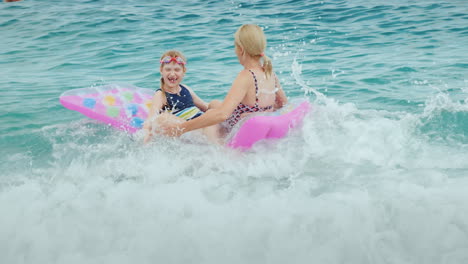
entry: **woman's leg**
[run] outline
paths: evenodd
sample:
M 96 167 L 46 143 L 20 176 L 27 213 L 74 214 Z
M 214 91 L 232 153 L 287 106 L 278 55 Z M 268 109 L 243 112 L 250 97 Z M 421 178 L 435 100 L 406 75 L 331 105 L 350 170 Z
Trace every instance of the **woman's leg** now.
M 208 141 L 209 141 L 212 143 L 218 144 L 222 144 L 222 139 L 220 131 L 220 125 L 218 124 L 210 126 L 201 129 L 203 134 L 207 137 Z
M 223 140 L 222 127 L 220 124 L 216 124 L 208 127 L 202 128 L 203 133 L 211 143 L 219 144 L 223 144 Z M 213 100 L 209 103 L 208 108 L 207 112 L 208 111 L 212 109 L 219 108 L 223 102 L 219 100 Z

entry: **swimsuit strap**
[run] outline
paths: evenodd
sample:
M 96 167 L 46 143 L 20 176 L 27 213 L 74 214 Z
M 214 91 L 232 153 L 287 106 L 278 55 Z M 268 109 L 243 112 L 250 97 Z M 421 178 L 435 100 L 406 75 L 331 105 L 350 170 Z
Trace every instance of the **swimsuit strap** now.
M 178 85 L 182 88 L 181 89 L 179 93 L 181 94 L 183 89 L 187 89 L 184 85 L 180 84 Z
M 256 107 L 258 107 L 258 86 L 257 79 L 253 71 L 249 69 L 249 71 L 252 75 L 254 79 L 255 85 L 255 90 L 256 88 L 255 94 L 255 98 L 256 96 L 255 101 L 256 99 L 255 106 Z
M 275 88 L 278 88 L 278 78 L 276 74 L 274 72 L 275 78 Z

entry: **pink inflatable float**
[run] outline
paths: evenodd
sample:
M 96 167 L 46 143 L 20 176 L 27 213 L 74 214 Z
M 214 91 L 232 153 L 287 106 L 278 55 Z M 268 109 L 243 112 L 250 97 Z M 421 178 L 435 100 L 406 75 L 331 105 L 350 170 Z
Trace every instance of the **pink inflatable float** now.
M 118 129 L 133 133 L 142 128 L 144 120 L 146 119 L 151 105 L 151 101 L 154 91 L 150 89 L 136 87 L 129 85 L 122 85 L 113 84 L 101 86 L 70 90 L 63 93 L 60 97 L 60 101 L 63 106 L 69 109 L 79 112 L 88 117 L 110 125 Z M 285 137 L 290 128 L 293 128 L 301 123 L 304 117 L 310 111 L 310 103 L 305 100 L 290 103 L 278 111 L 267 113 L 258 113 L 250 115 L 239 122 L 227 138 L 226 142 L 227 146 L 234 148 L 248 149 L 256 142 L 265 139 Z
M 256 113 L 248 116 L 239 122 L 228 137 L 226 142 L 229 147 L 247 149 L 260 140 L 278 138 L 282 138 L 286 136 L 289 130 L 301 124 L 304 117 L 310 110 L 311 107 L 309 102 L 305 100 L 297 100 L 290 103 L 277 111 L 268 113 Z
M 88 117 L 110 125 L 118 129 L 133 133 L 139 130 L 142 126 L 144 121 L 147 117 L 151 104 L 151 100 L 154 94 L 154 90 L 127 85 L 120 85 L 112 84 L 103 86 L 75 89 L 64 92 L 59 98 L 62 105 L 67 108 L 79 112 Z

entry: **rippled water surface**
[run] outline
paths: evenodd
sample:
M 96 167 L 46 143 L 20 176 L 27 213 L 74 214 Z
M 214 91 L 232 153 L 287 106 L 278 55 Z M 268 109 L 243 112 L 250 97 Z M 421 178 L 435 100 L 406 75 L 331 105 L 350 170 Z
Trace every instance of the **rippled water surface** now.
M 245 1 L 25 1 L 0 4 L 0 121 L 0 252 L 4 263 L 381 263 L 468 263 L 468 40 L 468 2 L 464 1 Z M 307 98 L 314 106 L 302 127 L 283 140 L 257 144 L 252 151 L 244 153 L 190 141 L 159 139 L 144 147 L 140 140 L 92 121 L 61 106 L 57 98 L 66 90 L 111 83 L 126 83 L 153 89 L 159 86 L 158 59 L 166 49 L 180 49 L 188 58 L 188 71 L 184 81 L 206 100 L 222 99 L 241 68 L 234 53 L 233 33 L 243 23 L 256 23 L 263 27 L 268 39 L 266 54 L 273 58 L 274 67 L 289 98 Z

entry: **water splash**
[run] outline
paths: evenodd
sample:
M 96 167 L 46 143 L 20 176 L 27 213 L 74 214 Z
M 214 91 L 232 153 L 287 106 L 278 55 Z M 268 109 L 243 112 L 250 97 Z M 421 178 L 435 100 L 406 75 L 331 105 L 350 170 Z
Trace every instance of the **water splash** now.
M 322 93 L 321 93 L 314 88 L 307 85 L 305 81 L 303 80 L 302 75 L 302 65 L 298 63 L 297 58 L 294 58 L 293 62 L 291 66 L 292 76 L 293 76 L 295 81 L 300 85 L 302 90 L 304 91 L 304 95 L 314 94 L 317 102 L 326 102 L 327 100 L 326 96 Z

